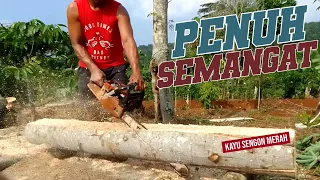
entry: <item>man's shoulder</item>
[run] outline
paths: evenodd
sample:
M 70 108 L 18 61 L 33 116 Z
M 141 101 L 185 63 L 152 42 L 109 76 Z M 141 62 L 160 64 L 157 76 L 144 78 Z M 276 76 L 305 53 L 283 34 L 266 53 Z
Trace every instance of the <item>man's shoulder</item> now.
M 77 2 L 78 3 L 77 1 L 72 1 L 74 2 L 70 2 L 68 6 L 68 9 L 71 10 L 77 10 L 78 8 Z
M 78 11 L 78 7 L 77 2 L 74 1 L 70 3 L 69 4 L 67 9 L 67 13 L 68 19 L 78 19 L 79 14 Z
M 121 5 L 122 3 L 116 0 L 112 0 L 113 3 L 117 5 Z
M 127 9 L 121 4 L 118 6 L 117 13 L 118 18 L 120 15 L 124 16 L 122 15 L 126 16 L 129 16 Z

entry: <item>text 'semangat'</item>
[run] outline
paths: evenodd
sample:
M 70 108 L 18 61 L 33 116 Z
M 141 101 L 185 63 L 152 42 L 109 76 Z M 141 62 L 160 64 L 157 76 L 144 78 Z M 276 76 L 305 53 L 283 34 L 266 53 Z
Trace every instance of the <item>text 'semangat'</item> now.
M 197 48 L 197 55 L 214 54 L 210 65 L 206 66 L 202 56 L 173 61 L 167 61 L 159 64 L 158 77 L 157 84 L 158 88 L 167 88 L 173 86 L 179 86 L 211 81 L 221 80 L 233 78 L 245 77 L 249 76 L 250 69 L 253 76 L 256 75 L 299 69 L 298 62 L 302 61 L 300 68 L 311 68 L 310 57 L 311 51 L 318 49 L 318 40 L 306 42 L 298 42 L 305 40 L 304 22 L 307 5 L 299 6 L 281 8 L 245 13 L 240 16 L 240 24 L 236 15 L 224 16 L 211 18 L 201 19 L 199 23 L 194 20 L 185 22 L 177 23 L 175 27 L 176 36 L 174 48 L 172 51 L 172 59 L 185 57 L 186 52 L 185 45 L 194 42 L 200 37 L 199 45 Z M 215 31 L 221 29 L 225 29 L 225 39 L 224 43 L 221 39 L 215 39 Z M 253 20 L 253 30 L 251 42 L 249 38 L 250 23 Z M 296 52 L 303 52 L 303 60 L 296 59 Z M 278 44 L 283 44 L 282 50 L 277 46 L 268 46 L 275 43 L 276 39 Z M 279 19 L 281 20 L 280 31 L 279 35 L 276 34 Z M 187 68 L 193 69 L 193 75 L 187 75 Z M 253 52 L 249 48 L 251 43 L 257 48 Z M 242 69 L 240 69 L 240 57 L 243 56 L 243 60 Z M 267 29 L 263 29 L 265 18 L 267 21 Z M 221 63 L 223 58 L 227 61 L 223 68 Z M 236 44 L 238 51 L 233 51 Z M 293 44 L 287 44 L 291 42 L 296 42 Z M 224 57 L 222 55 L 226 52 Z

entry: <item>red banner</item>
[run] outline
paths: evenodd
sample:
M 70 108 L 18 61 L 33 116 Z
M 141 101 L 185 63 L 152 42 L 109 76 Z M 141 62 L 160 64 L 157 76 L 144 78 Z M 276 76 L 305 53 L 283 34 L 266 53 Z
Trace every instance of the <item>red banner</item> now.
M 222 142 L 222 145 L 223 153 L 238 151 L 264 147 L 278 145 L 282 145 L 290 143 L 290 137 L 289 132 L 284 132 L 282 133 L 272 134 L 268 135 L 260 136 L 253 137 L 240 139 L 225 141 Z

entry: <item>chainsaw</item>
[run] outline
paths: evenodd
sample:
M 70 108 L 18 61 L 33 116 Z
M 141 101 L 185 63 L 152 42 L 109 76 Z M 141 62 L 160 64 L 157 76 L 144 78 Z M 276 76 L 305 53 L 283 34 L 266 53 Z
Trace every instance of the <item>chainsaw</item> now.
M 134 90 L 137 84 L 135 83 L 130 84 L 126 85 L 120 83 L 116 81 L 109 80 L 105 81 L 102 87 L 100 87 L 93 83 L 89 83 L 88 86 L 91 91 L 96 97 L 100 102 L 104 109 L 105 109 L 115 117 L 123 120 L 130 128 L 135 129 L 142 129 L 147 130 L 147 128 L 140 123 L 136 121 L 131 117 L 129 113 L 138 107 L 142 105 L 142 101 L 144 94 L 143 92 L 137 91 Z M 177 163 L 170 163 L 171 167 L 173 167 L 176 173 L 183 177 L 187 178 L 190 174 L 188 167 L 186 165 Z
M 142 106 L 142 101 L 144 93 L 140 91 L 136 91 L 135 88 L 137 84 L 133 83 L 125 85 L 117 81 L 109 80 L 104 82 L 103 86 L 101 87 L 93 83 L 90 83 L 87 85 L 91 91 L 96 97 L 99 101 L 103 108 L 107 110 L 110 114 L 116 118 L 121 119 L 130 127 L 134 129 L 148 129 L 140 123 L 136 121 L 131 117 L 130 113 L 136 109 Z

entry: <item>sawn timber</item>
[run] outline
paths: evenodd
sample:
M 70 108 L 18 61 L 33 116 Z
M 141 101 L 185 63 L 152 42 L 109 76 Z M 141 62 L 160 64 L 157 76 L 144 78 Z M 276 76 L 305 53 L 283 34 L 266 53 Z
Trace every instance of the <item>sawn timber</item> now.
M 291 129 L 256 128 L 248 127 L 218 126 L 183 125 L 163 124 L 144 124 L 148 130 L 143 129 L 135 130 L 122 123 L 97 122 L 61 119 L 41 119 L 27 124 L 25 130 L 25 137 L 30 143 L 37 144 L 45 144 L 51 147 L 75 151 L 80 151 L 98 155 L 118 157 L 127 157 L 147 160 L 167 162 L 171 163 L 174 162 L 189 165 L 194 165 L 225 169 L 253 174 L 265 174 L 295 177 L 296 173 L 295 131 Z M 222 141 L 271 134 L 289 131 L 291 143 L 287 145 L 281 145 L 234 152 L 226 153 L 222 153 Z M 218 157 L 218 160 L 212 161 L 212 155 Z

